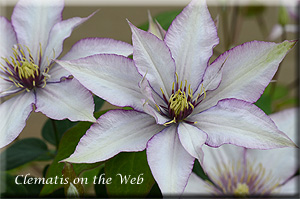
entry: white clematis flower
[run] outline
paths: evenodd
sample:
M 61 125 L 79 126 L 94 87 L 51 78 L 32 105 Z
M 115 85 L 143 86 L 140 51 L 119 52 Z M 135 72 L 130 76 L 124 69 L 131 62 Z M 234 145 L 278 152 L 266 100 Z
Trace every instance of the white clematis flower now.
M 246 196 L 249 195 L 262 195 L 266 196 L 271 195 L 277 195 L 281 194 L 286 195 L 294 195 L 298 193 L 297 188 L 297 183 L 299 176 L 294 176 L 299 168 L 297 164 L 297 149 L 290 148 L 267 150 L 263 150 L 247 149 L 230 145 L 224 145 L 218 148 L 202 147 L 205 154 L 204 163 L 208 176 L 212 181 L 213 183 L 203 180 L 194 173 L 190 176 L 187 186 L 184 192 L 185 195 L 226 195 Z M 298 109 L 292 108 L 270 115 L 273 121 L 277 124 L 279 129 L 286 133 L 291 139 L 296 140 L 297 116 Z
M 24 128 L 26 121 L 34 106 L 36 112 L 41 112 L 51 118 L 59 120 L 67 118 L 72 121 L 96 121 L 93 115 L 94 107 L 92 95 L 76 80 L 69 77 L 71 74 L 58 65 L 53 62 L 62 52 L 64 39 L 70 36 L 73 29 L 91 17 L 81 18 L 77 17 L 65 20 L 62 20 L 62 13 L 64 4 L 63 0 L 39 1 L 41 0 L 20 0 L 15 7 L 11 18 L 11 22 L 4 17 L 0 17 L 0 96 L 1 102 L 4 101 L 0 106 L 0 148 L 5 146 L 14 140 Z M 75 44 L 72 48 L 62 59 L 67 60 L 76 59 L 87 56 L 100 53 L 115 53 L 127 56 L 132 53 L 132 49 L 131 45 L 109 39 L 91 38 L 82 40 Z
M 215 25 L 209 13 L 205 1 L 193 0 L 175 19 L 168 30 L 163 40 L 148 32 L 143 31 L 130 24 L 132 32 L 133 48 L 133 60 L 122 56 L 112 55 L 96 55 L 72 61 L 56 61 L 68 71 L 86 87 L 94 93 L 112 104 L 119 106 L 131 106 L 135 110 L 116 110 L 110 111 L 98 119 L 98 123 L 94 124 L 81 139 L 74 153 L 64 161 L 80 163 L 90 163 L 107 160 L 122 151 L 141 151 L 146 148 L 148 162 L 153 175 L 163 194 L 182 194 L 192 170 L 195 158 L 202 162 L 203 156 L 202 145 L 206 144 L 215 147 L 228 143 L 249 148 L 269 149 L 296 145 L 286 135 L 279 130 L 271 119 L 261 110 L 253 104 L 261 95 L 271 80 L 284 56 L 294 46 L 295 42 L 286 41 L 280 44 L 254 41 L 236 47 L 224 53 L 209 66 L 209 60 L 212 55 L 212 50 L 219 42 Z

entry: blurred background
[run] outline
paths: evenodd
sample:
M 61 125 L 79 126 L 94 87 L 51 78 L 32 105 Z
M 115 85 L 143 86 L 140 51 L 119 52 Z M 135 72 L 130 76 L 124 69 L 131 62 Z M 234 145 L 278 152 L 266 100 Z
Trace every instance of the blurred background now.
M 63 14 L 63 19 L 67 19 L 73 17 L 85 17 L 98 10 L 94 16 L 74 30 L 72 34 L 64 43 L 64 50 L 61 56 L 68 52 L 76 42 L 83 38 L 90 37 L 106 37 L 131 43 L 131 32 L 126 19 L 135 25 L 139 27 L 147 28 L 148 16 L 147 12 L 150 11 L 152 16 L 158 20 L 164 28 L 165 22 L 162 16 L 175 17 L 174 13 L 178 13 L 181 9 L 187 5 L 189 1 L 185 0 L 169 1 L 151 1 L 151 3 L 146 3 L 149 1 L 110 1 L 110 4 L 105 1 L 81 1 L 67 0 Z M 230 48 L 248 41 L 258 40 L 280 42 L 286 39 L 290 40 L 294 40 L 298 38 L 298 33 L 294 31 L 284 31 L 280 34 L 280 27 L 284 27 L 288 24 L 297 25 L 298 21 L 290 15 L 289 11 L 293 10 L 297 11 L 296 7 L 287 8 L 278 1 L 265 1 L 263 5 L 261 1 L 240 1 L 241 5 L 235 1 L 228 2 L 224 0 L 208 1 L 209 9 L 213 19 L 217 19 L 218 29 L 218 33 L 220 40 L 219 45 L 215 48 L 214 55 L 211 59 L 212 62 L 219 55 Z M 279 72 L 276 76 L 277 81 L 276 84 L 284 86 L 288 93 L 288 98 L 295 99 L 298 95 L 298 49 L 299 43 L 286 57 L 281 64 Z M 42 128 L 48 118 L 40 113 L 32 113 L 27 121 L 27 125 L 21 133 L 18 139 L 33 137 L 42 138 L 41 133 Z M 49 162 L 34 162 L 13 171 L 18 174 L 25 174 L 30 173 L 34 176 L 42 176 L 43 167 Z M 0 0 L 1 4 L 1 16 L 5 16 L 10 20 L 14 5 L 18 1 L 6 1 Z M 280 106 L 272 107 L 272 112 L 282 109 L 297 105 L 296 100 L 295 103 L 284 103 Z M 107 110 L 115 107 L 106 102 L 100 110 Z M 279 29 L 273 29 L 278 24 Z M 55 148 L 55 147 L 49 144 L 49 148 Z

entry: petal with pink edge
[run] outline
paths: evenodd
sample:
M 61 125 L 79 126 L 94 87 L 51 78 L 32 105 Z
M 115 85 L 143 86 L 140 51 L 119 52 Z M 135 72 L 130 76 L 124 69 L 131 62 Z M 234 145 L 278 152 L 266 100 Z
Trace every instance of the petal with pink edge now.
M 181 122 L 178 127 L 178 132 L 179 138 L 181 143 L 185 149 L 185 150 L 189 152 L 189 154 L 198 159 L 201 164 L 202 166 L 203 164 L 203 158 L 204 154 L 202 148 L 202 146 L 205 142 L 207 138 L 207 135 L 202 131 L 196 127 L 192 125 L 182 122 Z
M 222 70 L 222 79 L 220 84 L 217 89 L 207 93 L 205 100 L 193 111 L 199 112 L 207 109 L 217 104 L 218 101 L 227 98 L 234 98 L 244 100 L 252 103 L 257 101 L 273 77 L 277 70 L 279 64 L 283 59 L 289 50 L 295 45 L 295 41 L 286 41 L 279 44 L 269 42 L 251 41 L 253 42 L 248 42 L 231 49 L 218 57 L 212 65 L 216 67 L 220 66 L 224 63 Z
M 282 149 L 262 150 L 247 149 L 246 156 L 247 160 L 255 162 L 260 162 L 267 171 L 273 171 L 272 174 L 278 179 L 280 179 L 280 183 L 284 183 L 285 181 L 296 173 L 299 168 L 297 165 L 297 150 L 300 149 L 292 148 L 280 148 Z M 291 109 L 287 109 L 283 111 L 276 113 L 270 115 L 271 119 L 273 120 L 278 127 L 278 129 L 285 133 L 294 141 L 296 141 L 297 127 L 298 118 L 297 117 L 297 113 L 298 109 L 296 107 Z
M 121 106 L 130 106 L 139 111 L 143 111 L 142 103 L 142 99 L 146 98 L 142 94 L 138 85 L 142 78 L 142 77 L 137 71 L 131 59 L 118 55 L 99 54 L 84 58 L 76 60 L 66 61 L 55 61 L 59 64 L 66 69 L 83 85 L 88 89 L 98 96 L 105 100 L 114 105 Z
M 41 88 L 36 90 L 36 112 L 41 112 L 53 119 L 60 120 L 64 119 L 68 119 L 72 121 L 88 121 L 95 122 L 96 120 L 93 115 L 94 107 L 93 99 L 92 94 L 81 85 L 75 78 L 71 80 L 67 80 L 59 83 L 48 83 L 45 88 Z
M 34 104 L 35 98 L 34 94 L 31 92 L 23 92 L 9 99 L 1 104 L 0 105 L 0 123 L 1 121 L 0 130 L 0 148 L 1 148 L 7 145 L 13 141 L 21 132 L 25 126 L 26 125 L 26 121 L 30 114 L 33 109 L 32 105 Z
M 42 61 L 40 66 L 42 71 L 43 71 L 43 67 L 47 66 L 47 60 L 54 59 L 56 59 L 61 53 L 63 49 L 63 44 L 64 40 L 70 36 L 74 28 L 88 20 L 91 17 L 96 13 L 94 13 L 89 16 L 84 18 L 76 17 L 61 21 L 55 24 L 51 30 L 50 34 L 49 32 L 49 37 L 47 45 L 43 53 Z
M 213 47 L 219 43 L 219 39 L 217 33 L 217 29 L 206 5 L 206 1 L 202 0 L 200 1 L 194 0 L 186 7 L 183 10 L 174 20 L 168 30 L 165 37 L 165 41 L 171 52 L 176 64 L 176 71 L 179 77 L 179 82 L 187 80 L 194 92 L 202 80 L 205 71 L 208 65 L 208 62 L 213 53 Z
M 161 89 L 163 90 L 167 98 L 171 95 L 172 87 L 173 83 L 175 80 L 175 63 L 172 58 L 171 53 L 169 49 L 164 42 L 152 34 L 139 29 L 130 23 L 129 22 L 132 32 L 133 52 L 133 56 L 134 62 L 139 71 L 149 82 L 151 86 L 155 91 L 156 93 L 161 94 Z
M 219 101 L 217 105 L 207 110 L 193 116 L 189 120 L 196 122 L 195 126 L 204 131 L 208 136 L 206 143 L 210 146 L 217 147 L 225 143 L 256 149 L 268 149 L 286 147 L 295 147 L 296 145 L 283 133 L 279 130 L 271 119 L 260 109 L 251 103 L 235 99 L 225 99 L 220 101 Z
M 18 43 L 25 45 L 29 48 L 35 61 L 37 60 L 38 54 L 41 45 L 43 53 L 45 49 L 48 41 L 50 31 L 54 25 L 62 20 L 62 13 L 64 4 L 64 0 L 42 0 L 44 1 L 36 0 L 19 0 L 14 9 L 13 13 L 11 17 L 13 26 L 17 34 Z
M 284 185 L 280 186 L 277 188 L 279 193 L 278 195 L 291 196 L 296 196 L 298 195 L 299 197 L 299 176 L 295 176 L 286 183 Z
M 190 176 L 186 187 L 184 191 L 183 196 L 187 196 L 186 197 L 190 196 L 190 197 L 198 195 L 205 195 L 212 194 L 209 187 L 211 186 L 202 179 L 194 173 L 192 172 Z
M 180 141 L 177 132 L 177 125 L 172 125 L 151 138 L 147 145 L 147 155 L 148 163 L 154 178 L 156 181 L 163 195 L 168 196 L 175 194 L 182 194 L 192 170 L 195 158 L 192 156 L 185 150 Z
M 89 56 L 96 54 L 116 54 L 126 56 L 132 54 L 133 50 L 131 45 L 127 43 L 107 38 L 84 38 L 86 39 L 82 39 L 75 44 L 73 46 L 69 52 L 59 60 L 72 60 L 81 58 Z M 62 77 L 67 77 L 72 74 L 57 64 L 55 64 L 51 69 L 48 74 L 49 74 L 51 78 L 47 81 L 50 82 L 56 82 L 60 81 Z
M 12 51 L 13 45 L 17 44 L 16 35 L 14 30 L 10 22 L 4 17 L 0 16 L 0 36 L 1 34 L 0 41 L 0 57 L 9 58 L 9 56 L 13 55 L 13 49 Z M 0 62 L 3 62 L 2 58 L 1 60 L 0 58 Z M 0 70 L 1 72 L 1 68 Z
M 112 110 L 100 117 L 97 123 L 91 126 L 91 127 L 81 139 L 76 148 L 75 152 L 68 158 L 63 161 L 78 163 L 92 163 L 106 160 L 123 151 L 140 151 L 144 150 L 149 139 L 165 127 L 156 124 L 155 119 L 146 114 L 131 110 L 130 111 L 120 110 Z

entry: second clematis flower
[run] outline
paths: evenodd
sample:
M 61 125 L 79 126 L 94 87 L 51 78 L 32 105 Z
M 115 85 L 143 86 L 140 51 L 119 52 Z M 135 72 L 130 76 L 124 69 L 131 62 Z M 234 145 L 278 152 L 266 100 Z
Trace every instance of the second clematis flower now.
M 286 135 L 279 130 L 271 119 L 261 110 L 252 104 L 259 98 L 277 70 L 279 64 L 290 49 L 296 44 L 292 41 L 286 41 L 280 44 L 255 41 L 238 46 L 226 52 L 217 58 L 213 63 L 209 65 L 209 60 L 213 52 L 213 47 L 217 45 L 219 41 L 216 28 L 207 8 L 205 1 L 199 0 L 194 0 L 178 15 L 169 28 L 163 40 L 150 33 L 141 30 L 129 23 L 132 31 L 133 51 L 133 60 L 123 56 L 113 55 L 96 55 L 72 61 L 56 61 L 62 66 L 71 72 L 76 79 L 95 94 L 117 106 L 130 106 L 135 110 L 113 110 L 100 117 L 81 139 L 74 153 L 64 161 L 79 163 L 90 163 L 107 160 L 122 151 L 141 151 L 146 149 L 148 163 L 155 179 L 164 195 L 173 194 L 182 194 L 192 170 L 195 158 L 202 162 L 204 154 L 201 147 L 205 144 L 212 147 L 218 147 L 226 143 L 249 148 L 262 149 L 267 149 L 296 146 Z
M 62 13 L 64 6 L 64 0 L 20 0 L 15 7 L 11 18 L 11 22 L 4 17 L 0 17 L 0 99 L 2 103 L 0 105 L 0 148 L 1 148 L 12 142 L 20 133 L 24 127 L 27 119 L 32 111 L 41 112 L 53 119 L 59 120 L 67 118 L 72 121 L 96 121 L 93 115 L 94 107 L 92 95 L 76 80 L 71 77 L 71 74 L 53 61 L 61 54 L 64 40 L 69 37 L 73 29 L 87 20 L 94 14 L 85 18 L 76 17 L 62 21 Z M 78 41 L 72 48 L 62 59 L 67 60 L 76 59 L 87 56 L 100 53 L 114 53 L 121 54 L 126 56 L 132 53 L 132 46 L 128 44 L 110 39 L 90 38 Z
M 237 197 L 260 196 L 264 197 L 269 196 L 283 195 L 287 197 L 299 195 L 299 191 L 297 188 L 297 182 L 299 182 L 299 175 L 295 175 L 299 169 L 299 165 L 297 165 L 297 148 L 288 148 L 268 150 L 244 149 L 246 148 L 226 144 L 218 148 L 202 147 L 205 153 L 204 162 L 208 176 L 211 181 L 203 180 L 194 173 L 191 174 L 186 188 L 184 194 L 191 196 L 196 195 L 210 195 L 228 197 L 233 196 Z M 296 140 L 297 130 L 297 118 L 298 108 L 291 108 L 269 115 L 281 131 L 286 133 L 291 139 Z

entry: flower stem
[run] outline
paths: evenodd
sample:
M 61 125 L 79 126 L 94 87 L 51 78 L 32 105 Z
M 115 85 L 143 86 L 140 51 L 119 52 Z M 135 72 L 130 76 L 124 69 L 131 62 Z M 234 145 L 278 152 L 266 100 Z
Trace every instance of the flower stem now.
M 56 149 L 57 152 L 58 150 L 59 144 L 59 140 L 57 127 L 55 121 L 56 120 L 50 119 L 52 123 L 54 133 L 55 137 Z

